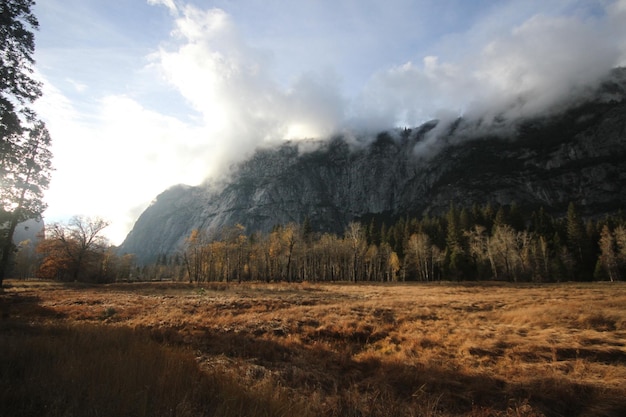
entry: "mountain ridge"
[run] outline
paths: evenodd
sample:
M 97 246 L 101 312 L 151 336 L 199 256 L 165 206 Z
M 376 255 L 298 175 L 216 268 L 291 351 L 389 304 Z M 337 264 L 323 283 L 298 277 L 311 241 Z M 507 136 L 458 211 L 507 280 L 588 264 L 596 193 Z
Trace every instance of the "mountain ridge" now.
M 243 225 L 247 232 L 268 231 L 275 225 L 309 220 L 315 230 L 341 233 L 350 221 L 369 214 L 388 213 L 393 216 L 443 213 L 452 203 L 458 206 L 489 203 L 503 205 L 515 203 L 523 207 L 544 207 L 553 213 L 564 213 L 569 202 L 575 202 L 585 216 L 599 216 L 619 210 L 626 204 L 626 196 L 621 191 L 626 183 L 626 70 L 620 69 L 601 85 L 592 98 L 561 111 L 553 111 L 546 116 L 510 121 L 497 119 L 491 124 L 459 118 L 448 124 L 433 120 L 413 129 L 400 129 L 357 138 L 339 135 L 325 141 L 288 142 L 272 149 L 260 149 L 234 169 L 231 178 L 220 186 L 175 186 L 161 193 L 140 217 L 120 248 L 124 253 L 135 253 L 140 262 L 151 262 L 158 254 L 177 252 L 193 229 L 215 232 L 238 223 Z

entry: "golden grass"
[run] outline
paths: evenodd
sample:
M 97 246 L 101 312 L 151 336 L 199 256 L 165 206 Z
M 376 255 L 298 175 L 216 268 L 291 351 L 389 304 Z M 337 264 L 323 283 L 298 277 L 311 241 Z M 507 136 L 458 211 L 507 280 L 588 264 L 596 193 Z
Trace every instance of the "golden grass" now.
M 626 416 L 626 283 L 530 285 L 490 284 L 409 284 L 383 285 L 219 283 L 202 286 L 174 283 L 128 284 L 92 286 L 12 281 L 0 297 L 4 316 L 3 346 L 21 334 L 10 327 L 35 328 L 37 334 L 60 332 L 73 339 L 85 334 L 85 346 L 74 350 L 70 356 L 80 357 L 97 335 L 123 332 L 125 343 L 136 340 L 138 353 L 129 355 L 163 359 L 165 365 L 148 362 L 144 373 L 150 381 L 170 378 L 175 385 L 152 389 L 160 399 L 172 398 L 170 404 L 186 404 L 179 410 L 150 401 L 150 414 L 142 414 L 144 407 L 127 415 L 227 415 L 222 404 L 241 403 L 235 415 L 424 416 Z M 119 356 L 120 346 L 108 345 L 98 355 L 83 358 L 97 368 L 90 371 L 105 380 L 116 381 L 120 378 L 103 372 L 115 364 L 130 368 Z M 130 391 L 142 381 L 119 382 L 105 394 L 92 387 L 94 398 L 112 396 L 107 403 L 116 404 L 113 393 Z M 177 382 L 178 363 L 195 382 Z M 157 376 L 153 368 L 167 369 L 174 377 Z M 38 352 L 30 351 L 20 356 L 23 363 Z M 77 381 L 89 375 L 77 371 L 73 376 Z M 118 404 L 134 404 L 127 398 L 121 398 Z M 228 387 L 221 391 L 209 388 L 214 385 Z M 44 389 L 35 385 L 33 393 Z

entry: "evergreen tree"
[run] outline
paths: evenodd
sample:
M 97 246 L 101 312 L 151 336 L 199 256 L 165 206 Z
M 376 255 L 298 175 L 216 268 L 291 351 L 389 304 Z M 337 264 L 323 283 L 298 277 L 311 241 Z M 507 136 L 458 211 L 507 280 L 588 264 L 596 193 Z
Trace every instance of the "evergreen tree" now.
M 578 259 L 582 259 L 582 248 L 585 235 L 585 231 L 582 220 L 580 218 L 574 204 L 570 203 L 568 207 L 566 223 L 566 229 L 568 248 L 574 253 L 575 253 Z
M 27 106 L 41 96 L 41 85 L 32 77 L 34 60 L 34 30 L 38 29 L 38 22 L 31 10 L 34 5 L 33 0 L 3 0 L 0 4 L 0 182 L 2 186 L 0 199 L 0 221 L 2 225 L 0 240 L 0 287 L 7 273 L 13 248 L 13 234 L 18 223 L 26 219 L 39 217 L 45 208 L 43 201 L 43 192 L 48 186 L 51 167 L 50 138 L 48 132 L 43 123 L 37 120 L 35 113 Z
M 508 225 L 508 220 L 504 207 L 500 206 L 497 212 L 496 213 L 493 223 L 493 228 L 500 226 Z
M 508 224 L 513 227 L 517 231 L 521 231 L 525 229 L 525 223 L 524 218 L 517 204 L 513 203 L 509 208 L 508 219 Z
M 483 214 L 482 216 L 484 220 L 484 225 L 489 232 L 493 227 L 493 224 L 495 216 L 495 212 L 490 202 L 483 208 L 482 212 Z
M 475 277 L 475 271 L 472 270 L 472 262 L 466 251 L 465 237 L 460 226 L 459 214 L 452 204 L 446 216 L 447 226 L 446 241 L 446 245 L 448 249 L 446 258 L 448 267 L 448 273 L 451 274 L 451 278 L 460 279 L 471 279 Z
M 538 211 L 532 213 L 531 218 L 532 231 L 544 236 L 551 236 L 555 232 L 552 218 L 546 214 L 544 207 L 540 207 Z
M 446 215 L 447 228 L 446 239 L 446 244 L 451 253 L 455 252 L 459 252 L 462 250 L 461 245 L 461 240 L 462 232 L 459 225 L 458 214 L 454 206 L 455 205 L 451 205 L 449 210 Z
M 469 213 L 467 209 L 463 208 L 460 213 L 459 216 L 459 226 L 461 233 L 469 231 L 472 226 L 472 221 Z
M 52 155 L 49 149 L 50 145 L 50 136 L 43 122 L 36 122 L 18 142 L 15 152 L 15 158 L 5 161 L 4 168 L 6 169 L 0 190 L 0 208 L 4 213 L 5 220 L 3 226 L 3 232 L 0 259 L 0 286 L 9 268 L 9 262 L 13 247 L 13 235 L 18 224 L 26 220 L 40 217 L 47 205 L 43 202 L 43 193 L 48 187 L 50 181 L 51 163 Z
M 13 134 L 21 134 L 23 117 L 30 112 L 25 105 L 33 102 L 41 96 L 41 84 L 32 77 L 34 60 L 33 56 L 35 47 L 33 30 L 37 30 L 39 25 L 38 21 L 30 9 L 34 6 L 34 0 L 3 0 L 0 5 L 0 136 L 2 147 L 0 151 L 4 154 L 11 151 L 6 141 Z
M 385 222 L 383 222 L 380 228 L 380 232 L 379 237 L 380 235 L 380 242 L 381 246 L 383 243 L 389 243 L 387 226 Z
M 302 225 L 302 234 L 303 240 L 307 243 L 309 243 L 313 233 L 312 225 L 308 216 L 306 216 Z
M 569 203 L 566 221 L 566 227 L 567 247 L 572 257 L 575 269 L 575 278 L 579 280 L 589 280 L 592 278 L 595 265 L 595 261 L 593 253 L 593 247 L 584 224 L 577 211 L 574 204 Z

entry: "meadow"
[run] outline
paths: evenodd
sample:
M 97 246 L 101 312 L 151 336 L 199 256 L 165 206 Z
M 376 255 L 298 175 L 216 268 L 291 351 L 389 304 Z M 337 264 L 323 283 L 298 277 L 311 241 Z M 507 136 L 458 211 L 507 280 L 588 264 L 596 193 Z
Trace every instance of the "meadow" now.
M 0 296 L 0 415 L 15 416 L 389 416 L 626 416 L 626 283 L 544 284 L 477 283 L 383 284 L 374 285 L 297 283 L 206 283 L 202 285 L 179 283 L 123 283 L 104 285 L 66 284 L 38 281 L 8 281 Z

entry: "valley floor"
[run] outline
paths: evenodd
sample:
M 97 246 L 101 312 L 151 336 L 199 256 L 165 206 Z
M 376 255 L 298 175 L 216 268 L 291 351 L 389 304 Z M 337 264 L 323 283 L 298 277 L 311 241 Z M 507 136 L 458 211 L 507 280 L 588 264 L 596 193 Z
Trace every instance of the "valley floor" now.
M 134 283 L 93 286 L 32 281 L 9 281 L 0 296 L 2 319 L 0 326 L 0 388 L 0 415 L 72 415 L 67 409 L 82 409 L 82 415 L 116 414 L 185 416 L 189 415 L 380 416 L 626 416 L 626 283 L 519 285 L 493 283 L 465 284 L 386 284 L 382 285 L 314 284 Z M 146 380 L 113 371 L 117 367 L 132 367 L 154 355 L 163 355 L 163 362 L 151 362 L 132 372 L 145 375 Z M 86 402 L 57 399 L 75 389 L 85 390 Z M 96 387 L 84 381 L 95 378 L 88 372 L 96 372 L 102 383 Z M 177 373 L 179 367 L 194 378 L 190 383 Z M 152 348 L 133 347 L 132 339 Z M 57 365 L 67 350 L 67 364 Z M 55 340 L 62 341 L 56 349 L 49 346 Z M 101 363 L 97 370 L 84 364 Z M 134 355 L 139 359 L 126 362 L 124 358 Z M 165 403 L 168 394 L 176 406 Z M 148 405 L 159 403 L 159 408 L 150 410 Z M 103 334 L 112 334 L 111 338 L 98 339 Z M 68 377 L 69 368 L 78 368 Z

